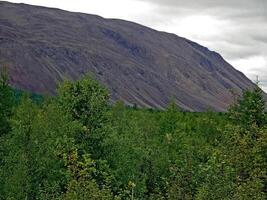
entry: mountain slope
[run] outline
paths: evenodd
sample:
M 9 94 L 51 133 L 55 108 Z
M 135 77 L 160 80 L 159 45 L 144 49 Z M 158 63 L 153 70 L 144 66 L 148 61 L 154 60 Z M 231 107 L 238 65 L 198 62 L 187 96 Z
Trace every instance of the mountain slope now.
M 89 72 L 95 75 L 97 79 L 109 88 L 112 100 L 120 99 L 129 104 L 136 104 L 140 106 L 163 108 L 167 105 L 171 98 L 174 98 L 177 104 L 186 110 L 201 111 L 211 108 L 218 111 L 224 111 L 232 101 L 232 96 L 230 90 L 234 90 L 238 93 L 247 88 L 253 87 L 253 83 L 241 73 L 236 70 L 222 58 L 219 54 L 188 40 L 169 33 L 161 32 L 127 21 L 103 18 L 98 16 L 69 12 L 61 10 L 20 4 L 13 4 L 6 2 L 0 2 L 0 63 L 7 63 L 10 67 L 11 81 L 13 85 L 20 89 L 24 89 L 39 93 L 55 93 L 55 89 L 58 82 L 63 80 L 65 76 L 76 79 Z

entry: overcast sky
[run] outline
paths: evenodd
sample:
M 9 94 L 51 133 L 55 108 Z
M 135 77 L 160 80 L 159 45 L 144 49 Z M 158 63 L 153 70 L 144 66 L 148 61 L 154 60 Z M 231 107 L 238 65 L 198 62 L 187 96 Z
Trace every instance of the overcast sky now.
M 118 18 L 133 21 L 160 30 L 174 33 L 178 35 L 195 41 L 219 53 L 236 68 L 246 74 L 251 80 L 255 81 L 258 74 L 263 89 L 267 92 L 267 0 L 74 0 L 10 0 L 10 2 L 22 2 L 35 5 L 39 5 L 51 7 L 55 7 L 71 11 L 75 11 L 99 15 L 108 18 Z

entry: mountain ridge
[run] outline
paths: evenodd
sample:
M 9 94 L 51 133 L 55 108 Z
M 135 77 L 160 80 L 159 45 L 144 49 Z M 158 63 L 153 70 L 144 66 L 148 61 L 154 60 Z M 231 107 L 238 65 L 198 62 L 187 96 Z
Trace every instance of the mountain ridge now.
M 54 94 L 57 83 L 63 80 L 65 76 L 75 80 L 87 73 L 92 73 L 98 80 L 109 88 L 112 101 L 121 100 L 130 105 L 135 104 L 142 107 L 165 108 L 172 97 L 179 106 L 185 110 L 196 111 L 202 111 L 210 108 L 217 111 L 224 111 L 233 100 L 230 89 L 239 94 L 244 90 L 255 86 L 244 74 L 236 70 L 217 53 L 190 40 L 166 32 L 158 31 L 136 23 L 117 19 L 107 19 L 99 16 L 67 11 L 55 8 L 49 8 L 24 4 L 16 4 L 5 2 L 0 2 L 0 62 L 10 64 L 11 84 L 18 88 L 40 93 L 47 93 Z

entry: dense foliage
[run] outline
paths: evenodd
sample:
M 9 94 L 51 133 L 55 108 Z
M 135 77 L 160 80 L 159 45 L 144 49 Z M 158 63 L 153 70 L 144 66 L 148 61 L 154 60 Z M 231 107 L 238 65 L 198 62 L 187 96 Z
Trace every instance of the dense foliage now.
M 47 97 L 39 101 L 32 100 L 27 94 L 20 96 L 18 103 L 14 93 L 8 83 L 7 73 L 2 73 L 0 84 L 0 188 L 0 199 L 57 199 L 82 200 L 135 199 L 206 200 L 231 199 L 235 200 L 266 199 L 267 183 L 266 179 L 267 137 L 267 126 L 266 115 L 264 111 L 265 105 L 260 88 L 245 92 L 243 98 L 239 99 L 231 108 L 229 113 L 216 113 L 212 112 L 198 113 L 183 112 L 171 102 L 166 111 L 132 108 L 125 106 L 122 102 L 118 102 L 111 106 L 108 103 L 108 91 L 89 76 L 76 82 L 66 81 L 60 86 L 56 97 Z

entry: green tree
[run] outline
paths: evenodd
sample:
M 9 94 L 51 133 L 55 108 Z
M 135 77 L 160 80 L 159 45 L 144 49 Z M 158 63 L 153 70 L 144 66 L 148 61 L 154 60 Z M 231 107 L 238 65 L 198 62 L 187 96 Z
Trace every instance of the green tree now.
M 109 96 L 107 90 L 96 81 L 88 75 L 83 78 L 75 82 L 65 81 L 59 88 L 58 92 L 59 98 L 59 102 L 65 110 L 71 114 L 73 118 L 78 120 L 82 122 L 87 128 L 92 129 L 99 128 L 103 124 L 106 119 L 105 116 L 108 106 L 108 100 Z
M 266 123 L 265 105 L 266 103 L 265 99 L 263 97 L 263 93 L 261 89 L 257 86 L 256 88 L 252 90 L 248 90 L 244 92 L 243 97 L 238 99 L 236 103 L 230 109 L 230 116 L 232 120 L 238 124 L 239 124 L 246 128 L 250 128 L 254 126 L 261 127 L 265 125 Z
M 8 76 L 8 72 L 6 67 L 4 67 L 0 73 L 0 136 L 9 132 L 10 130 L 10 120 L 9 120 L 12 114 L 12 109 L 14 105 L 14 95 L 12 89 L 9 84 Z
M 229 114 L 231 119 L 235 119 L 234 124 L 229 123 L 222 132 L 223 139 L 216 150 L 209 159 L 207 163 L 203 167 L 203 184 L 198 189 L 196 199 L 239 199 L 250 199 L 261 200 L 266 199 L 266 175 L 267 171 L 266 160 L 266 153 L 262 153 L 266 150 L 267 143 L 266 138 L 267 134 L 266 130 L 265 111 L 265 104 L 261 89 L 257 88 L 251 91 L 246 91 L 243 96 L 231 109 Z
M 3 165 L 4 173 L 4 182 L 3 191 L 5 199 L 11 198 L 24 199 L 31 199 L 34 193 L 34 189 L 31 183 L 33 178 L 31 175 L 31 171 L 33 166 L 31 155 L 30 142 L 30 137 L 32 126 L 32 122 L 37 112 L 37 108 L 31 102 L 28 98 L 25 98 L 21 104 L 18 108 L 12 120 L 12 132 L 5 137 L 5 141 L 4 146 L 8 151 L 8 155 L 4 159 L 4 167 Z
M 69 177 L 69 181 L 67 185 L 65 194 L 63 195 L 63 199 L 68 200 L 84 200 L 88 199 L 93 200 L 110 200 L 114 199 L 112 194 L 108 187 L 104 187 L 101 189 L 93 178 L 93 174 L 96 173 L 95 162 L 91 159 L 89 155 L 85 154 L 83 155 L 80 161 L 78 155 L 77 150 L 72 151 L 72 152 L 65 156 L 65 163 L 68 169 Z
M 169 134 L 169 135 L 173 134 L 176 130 L 178 126 L 178 117 L 177 119 L 180 109 L 175 103 L 173 99 L 169 104 L 165 112 L 162 113 L 161 122 L 160 120 L 161 132 L 164 134 Z
M 5 199 L 53 199 L 59 197 L 67 181 L 66 175 L 67 171 L 64 165 L 63 154 L 70 151 L 73 147 L 75 149 L 74 138 L 75 135 L 82 130 L 82 126 L 77 122 L 71 120 L 73 119 L 63 111 L 55 104 L 44 105 L 41 109 L 28 98 L 24 97 L 16 112 L 12 121 L 12 131 L 5 139 L 4 147 L 8 149 L 9 154 L 4 158 L 5 164 L 3 168 L 4 180 L 3 192 Z
M 97 159 L 101 156 L 103 151 L 102 142 L 108 130 L 104 130 L 105 126 L 104 126 L 107 121 L 108 100 L 109 96 L 107 90 L 96 81 L 88 75 L 83 78 L 75 82 L 66 81 L 59 87 L 58 92 L 58 101 L 63 110 L 68 113 L 72 116 L 74 120 L 78 120 L 80 122 L 84 125 L 84 131 L 76 136 L 76 142 L 79 146 L 79 151 L 85 151 L 86 153 L 90 153 L 93 159 Z
M 6 135 L 8 135 L 11 130 L 11 126 L 10 119 L 13 113 L 14 101 L 14 95 L 8 81 L 8 72 L 6 67 L 4 67 L 0 72 L 0 177 L 4 175 L 3 167 L 4 163 L 4 158 L 8 152 L 4 145 Z M 0 200 L 1 198 L 2 191 L 3 189 L 3 185 L 4 183 L 2 177 L 0 180 Z
M 267 146 L 266 135 L 266 129 L 259 131 L 257 140 L 254 139 L 252 134 L 245 131 L 238 126 L 230 126 L 222 133 L 227 135 L 226 139 L 212 155 L 206 164 L 201 169 L 202 172 L 203 182 L 198 189 L 196 199 L 208 199 L 212 200 L 221 199 L 246 199 L 261 200 L 266 199 L 265 183 L 267 170 L 266 161 L 266 155 L 263 153 Z

